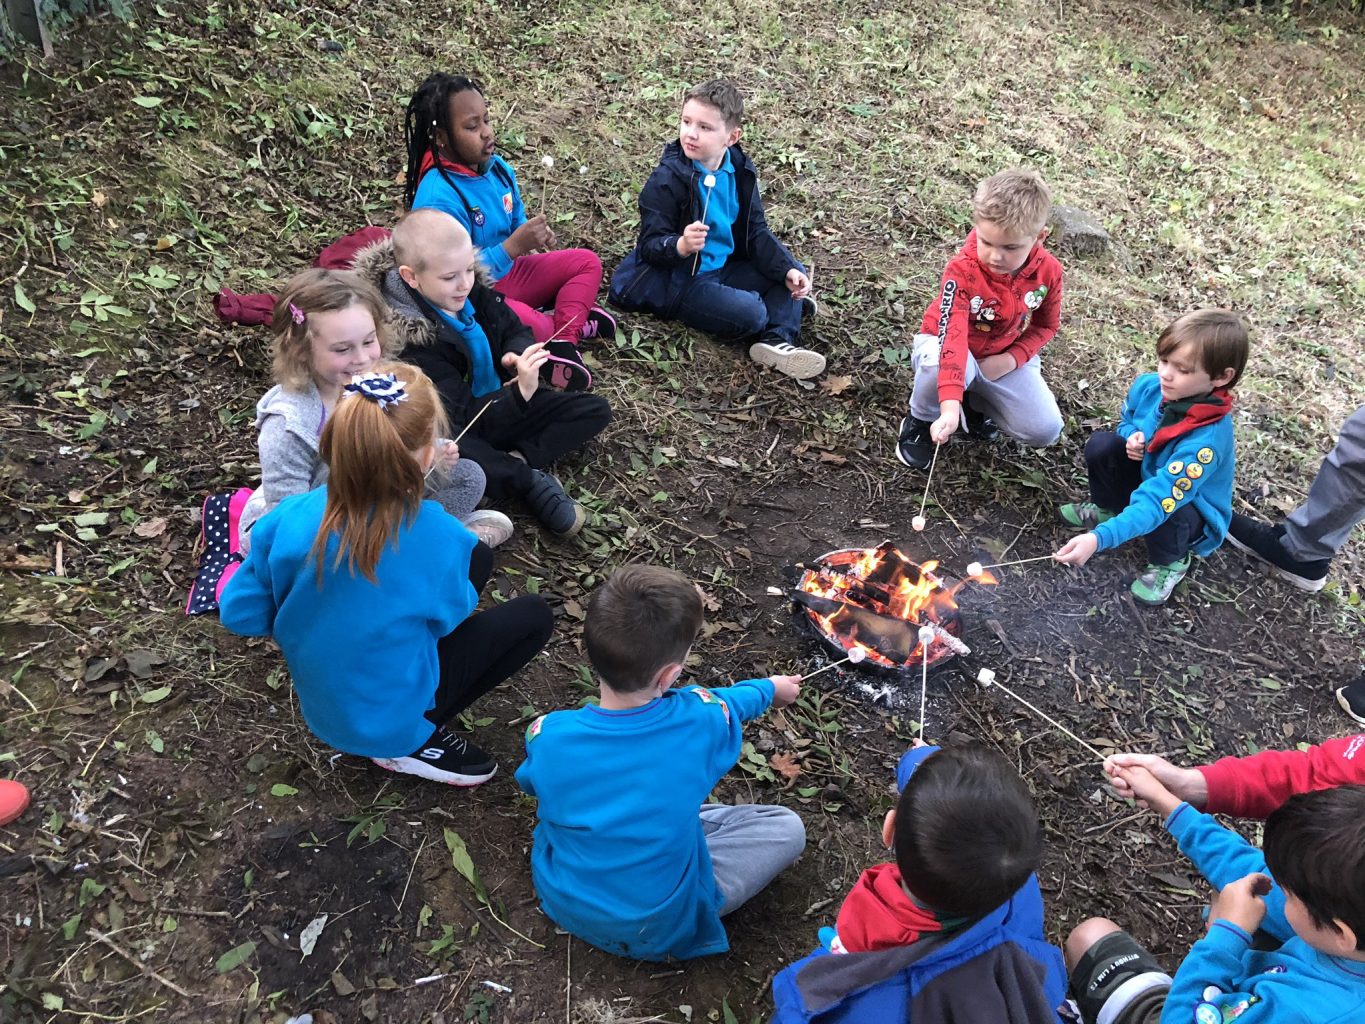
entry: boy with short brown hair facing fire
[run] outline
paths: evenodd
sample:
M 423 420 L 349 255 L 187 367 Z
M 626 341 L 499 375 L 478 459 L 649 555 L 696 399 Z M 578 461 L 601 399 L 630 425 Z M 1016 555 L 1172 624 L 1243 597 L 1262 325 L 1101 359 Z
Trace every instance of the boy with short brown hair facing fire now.
M 1191 567 L 1193 554 L 1206 557 L 1221 545 L 1231 518 L 1234 468 L 1233 393 L 1248 359 L 1249 341 L 1246 325 L 1238 315 L 1225 309 L 1201 309 L 1180 316 L 1163 331 L 1156 344 L 1158 372 L 1140 375 L 1130 389 L 1116 430 L 1094 432 L 1085 446 L 1091 501 L 1062 505 L 1060 515 L 1065 523 L 1089 530 L 1069 540 L 1053 557 L 1060 562 L 1083 566 L 1097 550 L 1109 550 L 1140 536 L 1145 537 L 1149 563 L 1131 584 L 1133 598 L 1147 605 L 1163 605 Z

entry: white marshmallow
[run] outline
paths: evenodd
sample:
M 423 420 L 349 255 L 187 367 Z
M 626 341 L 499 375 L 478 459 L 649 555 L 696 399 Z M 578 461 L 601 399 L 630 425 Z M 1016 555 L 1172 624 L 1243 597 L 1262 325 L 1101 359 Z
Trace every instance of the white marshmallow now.
M 984 686 L 989 686 L 994 683 L 996 676 L 994 670 L 987 668 L 981 668 L 977 675 L 977 681 Z
M 925 530 L 926 521 L 925 517 L 921 515 L 915 515 L 912 520 L 912 527 L 914 531 L 919 532 Z
M 926 650 L 936 637 L 936 631 L 930 625 L 924 625 L 919 628 L 918 633 L 918 639 L 921 644 Z
M 712 174 L 707 174 L 703 179 L 703 185 L 708 189 L 714 188 L 716 184 L 716 177 Z
M 983 571 L 983 565 L 979 562 L 973 562 L 968 564 L 966 572 L 967 571 L 968 576 L 979 576 Z
M 850 663 L 857 664 L 862 662 L 866 657 L 866 650 L 860 647 L 851 648 L 847 653 L 847 659 Z
M 546 155 L 541 158 L 541 165 L 547 170 L 553 169 L 554 164 L 554 157 Z

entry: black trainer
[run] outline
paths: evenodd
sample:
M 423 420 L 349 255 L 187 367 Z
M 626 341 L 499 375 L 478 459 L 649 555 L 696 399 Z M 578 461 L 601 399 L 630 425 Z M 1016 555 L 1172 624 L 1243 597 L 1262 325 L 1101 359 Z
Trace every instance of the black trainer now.
M 1285 528 L 1283 524 L 1265 523 L 1234 512 L 1226 536 L 1232 545 L 1267 563 L 1276 574 L 1299 589 L 1308 592 L 1319 592 L 1325 585 L 1331 559 L 1303 560 L 1294 559 L 1286 552 L 1282 544 Z
M 587 511 L 583 506 L 569 497 L 557 479 L 551 475 L 539 470 L 532 470 L 534 481 L 530 490 L 525 494 L 524 499 L 531 512 L 553 533 L 566 537 L 576 535 L 586 523 Z
M 995 441 L 999 436 L 1000 431 L 994 420 L 984 413 L 974 407 L 970 393 L 963 393 L 962 406 L 964 415 L 966 434 L 970 439 L 991 442 Z
M 1365 672 L 1360 677 L 1351 683 L 1335 691 L 1337 702 L 1346 713 L 1356 722 L 1365 725 Z
M 547 343 L 546 348 L 548 358 L 541 368 L 540 374 L 543 381 L 560 390 L 567 391 L 582 391 L 592 388 L 592 377 L 576 345 L 565 340 L 555 340 Z
M 901 422 L 896 450 L 896 456 L 901 463 L 912 468 L 927 470 L 933 460 L 934 446 L 929 430 L 931 424 L 908 415 Z
M 389 771 L 415 775 L 429 780 L 460 787 L 474 787 L 492 778 L 497 769 L 496 761 L 478 746 L 442 726 L 437 728 L 424 746 L 407 757 L 372 759 L 376 765 Z

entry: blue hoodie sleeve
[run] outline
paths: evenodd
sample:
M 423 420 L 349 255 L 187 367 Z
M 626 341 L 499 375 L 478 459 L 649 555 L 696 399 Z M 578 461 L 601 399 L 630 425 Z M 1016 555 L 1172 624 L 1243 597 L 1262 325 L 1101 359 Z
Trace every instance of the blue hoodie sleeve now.
M 1220 890 L 1230 883 L 1253 873 L 1268 873 L 1263 852 L 1238 834 L 1218 824 L 1211 816 L 1198 812 L 1189 804 L 1181 803 L 1165 822 L 1166 829 L 1176 840 L 1180 848 L 1213 887 Z M 1285 916 L 1285 898 L 1283 890 L 1276 884 L 1265 898 L 1267 911 L 1261 929 L 1283 942 L 1295 935 Z
M 527 219 L 522 195 L 519 186 L 519 182 L 511 165 L 500 157 L 494 157 L 506 172 L 512 183 L 513 209 L 508 217 L 507 228 L 508 237 L 525 223 Z M 504 276 L 511 268 L 515 258 L 508 254 L 506 247 L 506 238 L 497 245 L 482 249 L 480 255 L 495 280 Z
M 1163 464 L 1131 494 L 1128 506 L 1112 519 L 1098 525 L 1093 532 L 1099 541 L 1098 550 L 1115 548 L 1137 537 L 1147 535 L 1164 523 L 1173 512 L 1190 503 L 1203 486 L 1216 475 L 1220 460 L 1232 457 L 1230 453 L 1218 451 L 1212 443 L 1211 431 L 1206 428 L 1191 431 L 1163 450 Z
M 1204 999 L 1204 992 L 1213 985 L 1223 993 L 1237 992 L 1245 971 L 1241 958 L 1250 947 L 1251 937 L 1239 927 L 1227 921 L 1217 920 L 1211 925 L 1207 934 L 1194 944 L 1176 972 L 1161 1015 L 1161 1024 L 1188 1024 L 1195 1019 L 1194 1010 Z
M 744 680 L 727 687 L 709 690 L 714 696 L 724 701 L 738 718 L 740 723 L 752 720 L 762 715 L 771 706 L 774 694 L 774 685 L 770 678 Z
M 1120 415 L 1120 419 L 1115 432 L 1126 441 L 1130 438 L 1137 428 L 1136 418 L 1141 408 L 1134 397 L 1138 389 L 1138 382 L 1135 382 L 1130 388 L 1126 396 Z M 1138 381 L 1143 380 L 1139 376 Z
M 903 790 L 913 774 L 927 758 L 939 750 L 939 746 L 925 746 L 921 747 L 912 747 L 903 755 L 898 764 L 896 774 L 896 785 L 898 791 Z

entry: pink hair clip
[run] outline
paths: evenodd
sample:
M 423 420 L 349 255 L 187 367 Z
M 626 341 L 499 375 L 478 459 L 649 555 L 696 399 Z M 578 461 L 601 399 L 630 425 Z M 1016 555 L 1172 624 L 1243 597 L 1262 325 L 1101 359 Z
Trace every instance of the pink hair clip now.
M 300 325 L 306 322 L 306 315 L 304 311 L 292 302 L 288 304 L 289 312 L 294 323 Z

